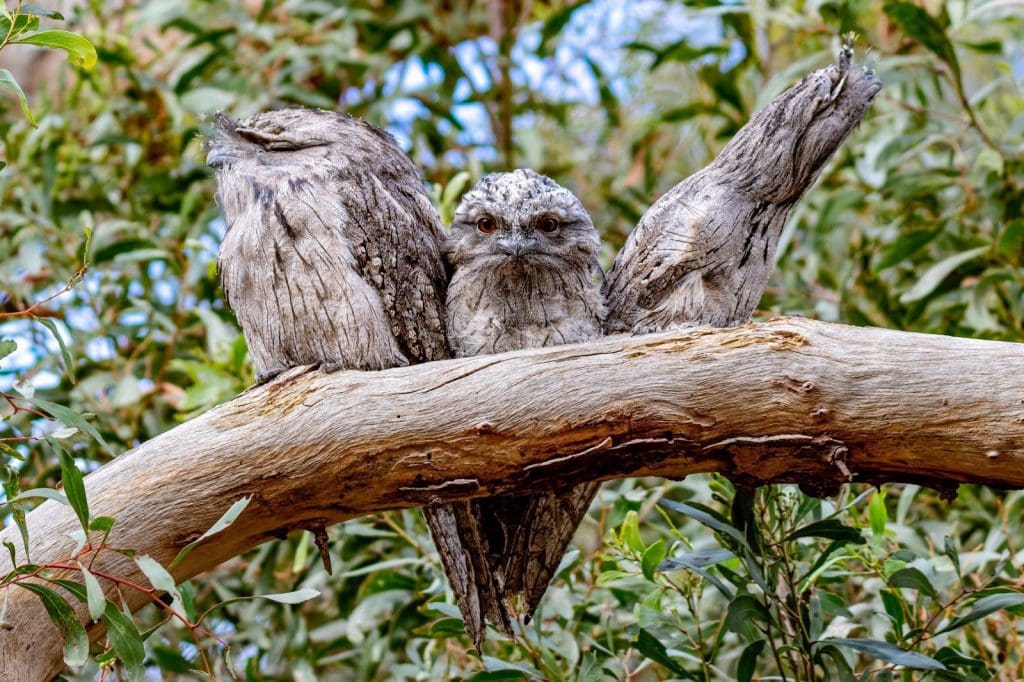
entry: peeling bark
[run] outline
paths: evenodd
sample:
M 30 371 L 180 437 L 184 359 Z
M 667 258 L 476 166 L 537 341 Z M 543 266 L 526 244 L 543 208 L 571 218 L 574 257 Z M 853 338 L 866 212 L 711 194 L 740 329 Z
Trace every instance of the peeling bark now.
M 231 527 L 203 543 L 172 571 L 182 581 L 294 528 L 341 521 L 371 512 L 499 494 L 535 492 L 569 484 L 637 475 L 681 478 L 691 473 L 720 472 L 749 485 L 795 481 L 821 493 L 847 480 L 866 482 L 908 481 L 945 489 L 963 482 L 1024 489 L 1024 345 L 835 325 L 793 318 L 729 329 L 690 329 L 644 336 L 613 336 L 583 344 L 445 361 L 372 373 L 347 371 L 330 374 L 294 370 L 128 452 L 85 478 L 92 513 L 117 518 L 110 542 L 167 563 L 242 496 L 253 496 L 250 505 Z M 62 641 L 35 596 L 24 590 L 10 590 L 7 631 L 0 631 L 0 680 L 43 680 L 60 670 Z M 68 555 L 75 544 L 68 534 L 79 526 L 70 508 L 47 501 L 28 515 L 34 563 L 52 562 Z M 108 558 L 95 568 L 145 582 L 132 562 Z M 7 528 L 2 537 L 20 547 L 16 529 Z M 125 594 L 133 610 L 145 604 L 138 594 Z M 12 568 L 5 554 L 0 571 Z

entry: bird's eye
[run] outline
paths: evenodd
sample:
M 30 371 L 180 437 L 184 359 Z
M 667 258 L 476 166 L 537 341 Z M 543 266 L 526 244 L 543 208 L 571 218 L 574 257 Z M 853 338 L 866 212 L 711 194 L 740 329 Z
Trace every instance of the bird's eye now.
M 550 234 L 556 232 L 559 227 L 559 221 L 553 217 L 546 217 L 540 221 L 539 228 L 542 232 Z
M 496 229 L 496 225 L 493 219 L 488 217 L 482 217 L 477 222 L 477 226 L 479 231 L 486 234 L 492 233 Z

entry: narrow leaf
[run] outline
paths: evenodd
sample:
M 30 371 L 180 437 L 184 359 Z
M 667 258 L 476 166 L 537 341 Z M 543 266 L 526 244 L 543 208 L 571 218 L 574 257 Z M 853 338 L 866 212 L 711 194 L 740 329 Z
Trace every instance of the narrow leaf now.
M 758 640 L 748 645 L 743 651 L 738 662 L 737 675 L 737 682 L 751 682 L 756 671 L 756 665 L 757 659 L 766 644 L 765 640 Z
M 106 609 L 106 599 L 103 591 L 96 577 L 86 567 L 79 563 L 86 589 L 88 609 L 91 617 L 94 622 L 101 619 Z
M 66 505 L 71 505 L 66 496 L 58 491 L 46 488 L 34 488 L 20 493 L 9 502 L 18 502 L 34 498 L 44 498 Z
M 753 620 L 758 620 L 762 622 L 769 622 L 770 618 L 769 614 L 763 605 L 753 596 L 749 594 L 741 594 L 731 601 L 727 610 L 727 623 L 730 630 L 737 633 L 741 631 L 744 625 Z
M 847 526 L 837 519 L 826 519 L 821 521 L 813 522 L 794 531 L 785 538 L 786 542 L 805 537 L 815 537 L 836 540 L 842 540 L 849 543 L 858 544 L 866 544 L 865 540 L 858 529 Z
M 76 380 L 74 365 L 71 354 L 64 340 L 63 336 L 59 331 L 55 323 L 52 319 L 41 317 L 34 317 L 33 319 L 41 324 L 48 329 L 57 342 L 61 353 L 64 365 L 72 384 L 74 384 Z
M 641 628 L 633 645 L 640 653 L 671 671 L 675 674 L 691 678 L 687 671 L 683 668 L 667 654 L 667 650 L 664 644 L 659 641 L 652 633 L 645 629 Z
M 44 400 L 33 397 L 24 396 L 23 399 L 64 423 L 65 425 L 76 427 L 97 441 L 110 455 L 116 454 L 93 426 L 80 415 L 67 407 Z
M 226 528 L 232 524 L 246 507 L 250 501 L 250 497 L 243 497 L 235 502 L 211 527 L 196 540 L 183 547 L 168 567 L 169 570 L 173 570 L 185 557 L 192 549 L 204 540 Z
M 86 39 L 80 35 L 68 31 L 55 29 L 42 31 L 28 35 L 23 35 L 13 42 L 21 44 L 28 44 L 65 50 L 70 61 L 86 69 L 91 69 L 97 63 L 97 53 L 95 47 Z
M 912 288 L 900 296 L 900 302 L 906 304 L 925 298 L 930 294 L 952 273 L 963 264 L 987 252 L 989 247 L 985 246 L 969 250 L 949 257 L 935 264 L 924 273 Z
M 17 82 L 12 73 L 6 69 L 0 69 L 0 87 L 4 87 L 12 91 L 17 95 L 23 114 L 30 124 L 34 127 L 38 125 L 36 120 L 33 116 L 26 96 L 21 87 Z
M 683 514 L 714 530 L 718 531 L 730 536 L 742 545 L 747 547 L 747 541 L 743 534 L 726 520 L 709 510 L 699 508 L 694 505 L 667 500 L 662 500 L 657 503 L 664 508 Z
M 143 555 L 136 558 L 136 563 L 140 569 L 150 582 L 153 587 L 160 591 L 166 592 L 173 600 L 176 609 L 182 604 L 182 599 L 177 587 L 177 583 L 167 570 L 158 562 L 147 555 Z
M 884 537 L 885 530 L 888 520 L 885 502 L 885 493 L 881 490 L 876 490 L 868 506 L 869 519 L 873 536 L 875 539 Z
M 72 456 L 52 438 L 47 437 L 47 441 L 59 454 L 63 489 L 69 503 L 79 520 L 84 532 L 88 533 L 89 523 L 89 512 L 83 477 L 76 465 Z
M 945 666 L 932 658 L 919 653 L 904 650 L 892 644 L 877 640 L 858 638 L 830 638 L 820 641 L 853 650 L 872 657 L 909 668 L 928 670 L 946 670 Z
M 972 609 L 968 614 L 954 619 L 947 625 L 936 633 L 936 635 L 954 630 L 985 617 L 999 610 L 1024 605 L 1024 592 L 1004 592 L 989 595 L 981 598 L 974 602 Z
M 107 636 L 110 647 L 110 651 L 96 658 L 99 660 L 106 656 L 106 660 L 111 660 L 115 657 L 120 660 L 130 682 L 143 682 L 145 652 L 142 638 L 132 619 L 123 613 L 112 603 L 108 601 L 103 616 L 103 620 L 107 627 Z M 81 603 L 87 603 L 88 598 L 87 589 L 81 584 L 72 581 L 59 579 L 51 581 L 72 593 Z
M 19 582 L 16 585 L 36 594 L 40 599 L 48 615 L 60 631 L 65 641 L 64 650 L 64 662 L 69 666 L 79 666 L 84 665 L 88 658 L 89 641 L 85 630 L 74 611 L 64 598 L 52 589 L 35 583 Z
M 916 590 L 929 597 L 934 599 L 937 595 L 935 588 L 923 572 L 913 567 L 909 567 L 898 570 L 889 576 L 888 583 L 891 587 L 907 588 Z
M 654 581 L 654 574 L 657 568 L 662 562 L 666 554 L 665 544 L 663 540 L 658 540 L 647 548 L 643 554 L 641 564 L 642 573 L 649 581 Z
M 682 556 L 665 559 L 657 568 L 660 573 L 672 570 L 702 568 L 736 557 L 732 551 L 722 548 L 713 548 L 705 550 L 700 550 L 688 553 Z

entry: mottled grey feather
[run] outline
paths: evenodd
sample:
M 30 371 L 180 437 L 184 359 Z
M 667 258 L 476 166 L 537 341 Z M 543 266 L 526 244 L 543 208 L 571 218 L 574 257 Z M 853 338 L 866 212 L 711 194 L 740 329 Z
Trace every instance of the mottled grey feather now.
M 528 170 L 489 175 L 464 196 L 455 215 L 448 258 L 454 270 L 447 298 L 448 338 L 454 354 L 461 357 L 585 341 L 602 335 L 603 307 L 600 295 L 599 237 L 579 199 L 549 178 Z M 484 498 L 463 503 L 457 512 L 435 507 L 427 510 L 428 515 L 457 515 L 458 532 L 438 543 L 451 582 L 466 581 L 455 590 L 467 627 L 479 647 L 483 637 L 483 615 L 505 633 L 511 633 L 510 614 L 530 618 L 558 566 L 567 546 L 600 485 L 590 482 L 561 491 L 526 496 Z M 487 561 L 468 576 L 466 556 L 486 556 Z M 486 234 L 478 228 L 481 220 L 492 220 L 493 232 Z M 543 228 L 544 220 L 554 220 L 558 228 L 548 234 Z
M 774 254 L 782 228 L 792 207 L 809 188 L 835 151 L 860 121 L 881 85 L 870 71 L 850 69 L 851 50 L 845 47 L 838 64 L 812 73 L 756 114 L 711 164 L 670 190 L 646 212 L 618 255 L 604 283 L 608 332 L 654 332 L 676 325 L 732 326 L 748 322 L 757 306 L 774 265 Z
M 218 134 L 208 145 L 208 163 L 216 172 L 219 199 L 228 225 L 217 262 L 225 295 L 240 322 L 261 379 L 297 365 L 320 364 L 337 368 L 375 370 L 448 357 L 444 326 L 445 273 L 441 248 L 444 239 L 439 218 L 426 193 L 419 170 L 386 133 L 358 119 L 339 113 L 306 109 L 287 109 L 259 114 L 241 123 L 221 114 L 217 119 Z

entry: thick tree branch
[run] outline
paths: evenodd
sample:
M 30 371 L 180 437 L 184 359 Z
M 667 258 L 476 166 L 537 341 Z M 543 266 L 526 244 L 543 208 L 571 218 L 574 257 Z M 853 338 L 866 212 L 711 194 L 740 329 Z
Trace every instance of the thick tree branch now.
M 615 336 L 585 344 L 440 362 L 380 372 L 290 372 L 130 451 L 85 478 L 91 511 L 118 519 L 110 541 L 168 563 L 182 547 L 205 531 L 235 500 L 248 495 L 253 500 L 236 523 L 192 552 L 173 574 L 181 581 L 263 542 L 310 523 L 336 522 L 371 512 L 500 493 L 533 491 L 567 482 L 645 474 L 676 478 L 699 472 L 720 472 L 746 483 L 797 482 L 823 492 L 844 481 L 912 481 L 947 489 L 963 481 L 1012 488 L 1024 488 L 1024 345 L 852 327 L 786 318 L 766 323 L 725 330 L 694 329 L 646 336 Z M 61 641 L 34 594 L 13 589 L 7 616 L 12 629 L 0 633 L 0 679 L 40 680 L 60 669 Z M 70 508 L 48 501 L 29 514 L 33 563 L 56 561 L 71 553 L 76 520 Z M 131 562 L 102 560 L 95 568 L 145 583 Z M 125 594 L 132 609 L 144 605 L 141 595 Z M 15 529 L 7 528 L 2 537 L 20 546 Z

